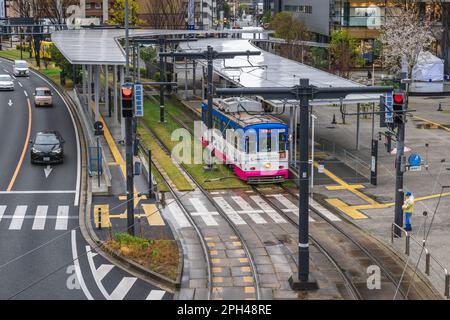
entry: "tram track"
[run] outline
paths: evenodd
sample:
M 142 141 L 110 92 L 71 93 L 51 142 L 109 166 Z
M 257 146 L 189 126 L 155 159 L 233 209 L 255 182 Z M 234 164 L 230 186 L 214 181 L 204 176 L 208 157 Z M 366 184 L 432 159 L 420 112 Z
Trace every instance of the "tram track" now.
M 222 208 L 216 203 L 211 195 L 201 186 L 184 166 L 183 163 L 178 163 L 183 172 L 195 186 L 198 191 L 204 196 L 212 207 L 218 212 L 220 216 L 226 223 L 226 224 L 231 230 L 242 245 L 242 249 L 248 262 L 248 266 L 251 271 L 253 281 L 254 297 L 257 301 L 261 299 L 261 293 L 259 279 L 254 259 L 247 244 L 244 236 L 238 228 L 231 220 Z M 190 222 L 195 226 L 197 234 L 202 237 L 202 246 L 205 245 L 208 252 L 207 255 L 211 258 L 211 252 L 213 248 L 210 248 L 207 243 L 206 238 L 203 234 L 202 230 L 203 226 L 197 223 L 184 204 L 181 198 L 184 195 L 179 195 L 177 191 L 169 187 L 169 188 L 174 196 L 181 204 L 181 205 L 190 218 Z M 163 142 L 159 138 L 153 130 L 144 123 L 142 123 L 145 130 L 152 135 L 158 145 L 166 154 L 170 156 L 171 152 Z M 210 281 L 209 284 L 210 295 L 212 298 L 212 294 L 214 291 L 214 281 Z M 179 123 L 188 130 L 190 129 L 188 127 Z M 210 270 L 214 266 L 210 263 Z M 170 115 L 173 119 L 177 119 L 174 116 Z M 166 180 L 166 184 L 168 184 Z
M 320 218 L 323 223 L 324 230 L 319 230 L 317 224 L 310 226 L 310 235 L 315 239 L 319 238 L 314 234 L 322 233 L 326 233 L 329 238 L 334 237 L 334 242 L 346 241 L 350 248 L 355 262 L 362 263 L 361 267 L 368 267 L 366 261 L 370 261 L 369 265 L 378 266 L 381 272 L 381 288 L 386 290 L 382 295 L 382 299 L 393 299 L 396 291 L 398 287 L 398 293 L 401 299 L 420 299 L 439 298 L 436 294 L 435 290 L 429 284 L 424 281 L 416 282 L 412 285 L 409 293 L 405 290 L 409 285 L 412 278 L 410 269 L 405 275 L 400 284 L 400 279 L 404 266 L 403 261 L 399 262 L 399 259 L 373 239 L 371 239 L 361 230 L 346 220 L 338 223 L 331 220 L 311 205 L 308 206 L 315 219 Z M 362 299 L 380 299 L 378 290 L 368 290 L 365 283 L 363 289 L 357 289 Z M 289 189 L 283 186 L 280 186 L 286 193 L 298 201 L 299 196 Z M 343 261 L 342 257 L 339 257 L 339 252 L 330 254 L 339 265 L 339 260 Z M 368 273 L 356 275 L 353 278 L 367 279 Z M 379 252 L 379 258 L 373 253 Z M 339 267 L 346 273 L 345 268 Z M 299 222 L 294 221 L 297 227 Z M 356 287 L 355 282 L 351 286 Z M 364 283 L 360 281 L 359 286 Z

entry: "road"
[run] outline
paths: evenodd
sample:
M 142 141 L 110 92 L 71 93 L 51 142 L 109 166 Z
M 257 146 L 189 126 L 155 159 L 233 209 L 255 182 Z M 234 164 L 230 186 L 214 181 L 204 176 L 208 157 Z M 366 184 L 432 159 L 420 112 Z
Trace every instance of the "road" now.
M 79 210 L 81 179 L 81 155 L 79 135 L 70 110 L 63 99 L 48 82 L 32 71 L 30 77 L 14 79 L 16 89 L 11 92 L 0 92 L 0 284 L 0 299 L 171 299 L 172 295 L 114 265 L 90 247 L 81 234 L 79 222 Z M 29 141 L 39 130 L 59 130 L 65 141 L 65 158 L 63 164 L 52 166 L 50 174 L 46 177 L 45 166 L 30 164 Z M 50 86 L 54 94 L 54 106 L 50 108 L 35 108 L 32 102 L 34 88 L 40 86 Z M 12 73 L 12 63 L 5 60 L 0 60 L 0 74 Z

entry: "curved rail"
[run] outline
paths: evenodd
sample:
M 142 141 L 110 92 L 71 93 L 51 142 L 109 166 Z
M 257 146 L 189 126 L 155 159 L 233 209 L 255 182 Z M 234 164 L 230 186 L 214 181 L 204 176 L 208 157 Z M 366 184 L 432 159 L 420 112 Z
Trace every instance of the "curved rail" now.
M 207 300 L 211 300 L 213 286 L 212 285 L 212 269 L 211 258 L 204 236 L 202 232 L 195 222 L 182 202 L 180 197 L 163 175 L 161 171 L 154 165 L 153 167 L 159 174 L 163 180 L 169 191 L 184 214 L 193 227 L 199 238 L 205 258 L 207 264 L 208 284 L 208 293 Z M 148 154 L 145 149 L 139 142 L 139 147 L 144 154 Z
M 195 185 L 214 207 L 220 215 L 227 223 L 231 228 L 237 236 L 242 244 L 243 249 L 245 253 L 248 258 L 252 272 L 253 277 L 255 286 L 256 299 L 260 300 L 261 296 L 260 289 L 259 278 L 257 272 L 256 265 L 253 257 L 245 240 L 243 235 L 221 207 L 217 205 L 212 197 L 192 176 L 182 163 L 178 163 L 184 172 Z M 143 124 L 153 136 L 158 145 L 170 156 L 170 151 L 158 137 L 154 131 L 150 128 L 144 124 Z M 171 117 L 175 119 L 172 115 Z
M 364 300 L 361 294 L 350 278 L 346 273 L 345 270 L 340 267 L 338 263 L 331 254 L 315 237 L 310 234 L 309 237 L 314 244 L 326 257 L 332 264 L 336 269 L 343 280 L 348 291 L 354 300 Z M 265 194 L 258 190 L 258 187 L 252 186 L 253 191 L 256 193 L 270 205 L 276 212 L 282 216 L 297 228 L 298 226 L 298 222 L 288 215 L 282 210 L 271 202 Z

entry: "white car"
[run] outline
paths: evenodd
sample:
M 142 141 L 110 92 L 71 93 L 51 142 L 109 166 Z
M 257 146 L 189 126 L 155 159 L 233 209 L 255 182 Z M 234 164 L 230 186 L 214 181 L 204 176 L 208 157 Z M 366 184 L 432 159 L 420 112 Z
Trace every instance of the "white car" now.
M 29 70 L 27 62 L 23 60 L 15 60 L 14 62 L 13 69 L 13 73 L 16 77 L 19 76 L 29 76 Z
M 13 91 L 14 89 L 14 84 L 13 80 L 11 76 L 7 74 L 0 74 L 0 90 L 8 90 Z

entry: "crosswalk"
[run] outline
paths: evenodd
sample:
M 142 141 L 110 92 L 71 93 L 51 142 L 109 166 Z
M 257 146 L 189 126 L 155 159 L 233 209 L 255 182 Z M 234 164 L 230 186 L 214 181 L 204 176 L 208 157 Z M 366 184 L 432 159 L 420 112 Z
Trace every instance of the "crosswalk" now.
M 68 205 L 51 206 L 45 205 L 30 206 L 26 205 L 8 206 L 4 205 L 0 205 L 0 230 L 6 224 L 7 229 L 13 231 L 19 231 L 28 228 L 35 231 L 49 230 L 49 229 L 61 231 L 68 230 L 69 220 L 74 219 L 78 219 L 78 215 L 70 216 L 70 206 Z M 32 220 L 32 224 L 27 222 Z
M 294 202 L 285 195 L 281 194 L 271 195 L 270 204 L 260 196 L 256 195 L 252 195 L 245 197 L 234 195 L 227 197 L 214 194 L 213 199 L 216 204 L 221 208 L 232 222 L 236 225 L 246 225 L 250 223 L 261 225 L 273 223 L 282 224 L 288 222 L 272 207 L 272 203 L 288 214 L 293 214 L 298 217 L 298 204 Z M 193 206 L 194 210 L 189 213 L 194 217 L 200 217 L 203 222 L 208 226 L 219 226 L 218 219 L 219 213 L 213 208 L 209 208 L 201 198 L 190 198 L 188 202 Z M 170 214 L 180 227 L 186 227 L 190 226 L 177 204 L 168 207 Z M 331 221 L 340 221 L 341 219 L 313 200 L 312 204 Z M 313 223 L 316 222 L 314 218 L 309 217 L 309 221 Z

